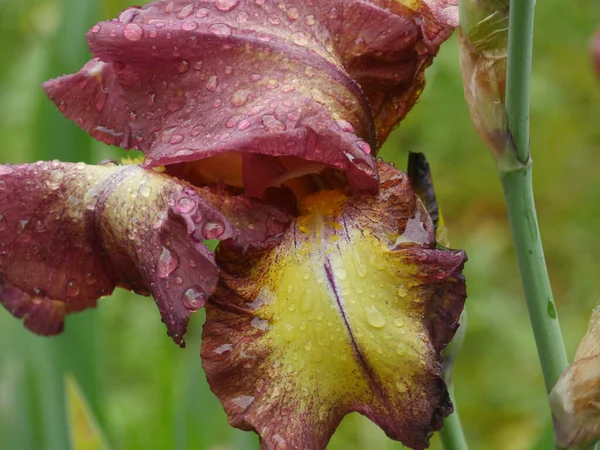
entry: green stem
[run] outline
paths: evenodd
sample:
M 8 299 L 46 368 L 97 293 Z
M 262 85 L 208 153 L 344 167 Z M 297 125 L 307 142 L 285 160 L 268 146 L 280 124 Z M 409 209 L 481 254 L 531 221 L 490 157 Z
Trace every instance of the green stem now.
M 551 390 L 568 364 L 545 261 L 538 225 L 533 194 L 530 163 L 522 169 L 501 174 L 501 179 L 504 191 L 512 233 L 531 323 L 535 338 L 547 392 Z
M 529 158 L 529 124 L 530 102 L 530 87 L 532 60 L 533 28 L 534 22 L 534 10 L 535 0 L 510 0 L 506 90 L 505 101 L 508 126 L 515 144 L 518 159 L 525 164 Z
M 544 257 L 534 202 L 531 174 L 531 163 L 529 149 L 529 112 L 534 13 L 534 0 L 510 0 L 506 98 L 506 109 L 508 125 L 515 147 L 505 151 L 515 151 L 518 159 L 522 164 L 521 168 L 514 170 L 504 170 L 500 167 L 500 176 L 504 190 L 508 213 L 523 286 L 547 391 L 550 391 L 568 364 Z
M 444 426 L 440 432 L 440 436 L 444 450 L 468 450 L 468 445 L 463 430 L 454 399 L 454 390 L 452 384 L 448 383 L 448 388 L 450 396 L 455 407 L 455 411 L 444 420 Z

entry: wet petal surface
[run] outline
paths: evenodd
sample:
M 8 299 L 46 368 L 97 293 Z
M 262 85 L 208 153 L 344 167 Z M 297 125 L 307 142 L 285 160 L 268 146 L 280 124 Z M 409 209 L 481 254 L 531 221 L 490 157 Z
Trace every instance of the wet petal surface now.
M 178 0 L 151 3 L 142 8 L 130 8 L 114 20 L 95 25 L 87 36 L 91 52 L 96 56 L 78 73 L 47 82 L 43 87 L 62 112 L 102 142 L 145 151 L 148 166 L 188 162 L 234 152 L 245 155 L 236 161 L 237 173 L 216 174 L 226 181 L 245 185 L 251 195 L 259 195 L 266 187 L 284 182 L 286 173 L 316 173 L 329 166 L 344 172 L 354 191 L 376 191 L 378 184 L 372 153 L 416 101 L 424 85 L 424 70 L 456 24 L 456 2 L 436 0 L 409 2 L 390 0 L 324 0 L 276 2 L 247 0 L 190 1 Z M 309 163 L 282 161 L 280 156 L 296 157 Z M 263 177 L 256 181 L 257 169 Z M 206 172 L 200 164 L 198 172 Z
M 383 186 L 379 195 L 348 198 L 338 191 L 325 191 L 304 199 L 302 214 L 285 234 L 280 245 L 269 251 L 251 253 L 243 257 L 226 246 L 219 247 L 217 262 L 223 269 L 221 282 L 207 305 L 207 319 L 203 336 L 202 358 L 209 382 L 224 406 L 231 424 L 244 430 L 254 430 L 260 435 L 263 449 L 324 448 L 344 415 L 355 410 L 366 415 L 383 428 L 390 437 L 416 449 L 426 448 L 431 432 L 441 427 L 442 421 L 452 410 L 442 375 L 439 353 L 454 334 L 466 295 L 461 269 L 466 257 L 462 251 L 436 250 L 433 225 L 422 204 L 412 192 L 406 175 L 385 164 L 378 164 Z
M 0 302 L 16 316 L 24 318 L 27 328 L 42 335 L 61 332 L 65 314 L 95 306 L 97 299 L 110 294 L 115 286 L 120 286 L 155 298 L 169 335 L 181 345 L 190 313 L 202 307 L 216 285 L 218 273 L 212 254 L 203 243 L 203 239 L 221 239 L 240 249 L 269 247 L 285 229 L 287 217 L 275 209 L 241 198 L 225 198 L 202 189 L 196 189 L 162 174 L 136 166 L 88 166 L 82 163 L 71 164 L 55 162 L 0 167 Z

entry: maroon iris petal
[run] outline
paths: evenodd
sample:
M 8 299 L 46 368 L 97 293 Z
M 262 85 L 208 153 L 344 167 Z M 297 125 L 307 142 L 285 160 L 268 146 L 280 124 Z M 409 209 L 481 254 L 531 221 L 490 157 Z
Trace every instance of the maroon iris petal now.
M 95 25 L 87 36 L 90 49 L 95 56 L 80 72 L 46 82 L 44 89 L 62 112 L 101 141 L 123 147 L 141 149 L 146 155 L 146 167 L 195 161 L 233 152 L 267 157 L 236 160 L 239 172 L 235 177 L 251 196 L 258 196 L 268 187 L 283 184 L 287 174 L 318 173 L 328 166 L 343 171 L 353 192 L 378 190 L 378 180 L 372 156 L 390 131 L 415 103 L 424 85 L 424 70 L 457 23 L 454 1 L 424 0 L 408 7 L 395 0 L 342 0 L 273 2 L 248 0 L 190 1 L 158 1 L 124 11 L 117 19 Z M 293 164 L 280 158 L 297 157 Z
M 244 198 L 219 196 L 204 189 L 194 188 L 169 176 L 135 166 L 91 166 L 54 162 L 0 167 L 0 300 L 15 316 L 24 318 L 29 329 L 40 334 L 55 334 L 61 331 L 65 314 L 96 306 L 96 299 L 109 295 L 116 285 L 154 297 L 170 336 L 181 345 L 190 314 L 201 307 L 217 285 L 218 273 L 212 254 L 203 243 L 204 239 L 219 239 L 242 251 L 247 248 L 265 248 L 275 243 L 287 225 L 288 217 L 274 208 Z

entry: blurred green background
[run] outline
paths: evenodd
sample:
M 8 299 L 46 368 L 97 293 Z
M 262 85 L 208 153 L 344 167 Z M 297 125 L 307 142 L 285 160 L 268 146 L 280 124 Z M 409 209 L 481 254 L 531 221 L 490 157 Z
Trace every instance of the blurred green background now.
M 199 341 L 204 314 L 198 312 L 192 321 L 186 350 L 179 350 L 168 338 L 152 300 L 119 291 L 96 309 L 68 318 L 66 335 L 46 340 L 32 335 L 4 310 L 0 310 L 0 450 L 65 450 L 69 448 L 64 407 L 63 374 L 73 373 L 113 449 L 257 449 L 255 436 L 228 428 L 221 406 L 209 390 L 199 361 Z M 543 383 L 519 279 L 500 187 L 492 160 L 472 128 L 462 94 L 455 37 L 443 47 L 434 65 L 428 71 L 428 85 L 420 102 L 391 137 L 382 154 L 404 168 L 408 150 L 426 152 L 432 166 L 437 189 L 454 247 L 466 249 L 470 259 L 466 269 L 469 293 L 467 305 L 469 320 L 465 345 L 454 372 L 458 407 L 472 449 L 550 449 L 552 436 Z M 535 190 L 546 255 L 568 352 L 571 357 L 586 328 L 591 309 L 598 301 L 600 242 L 597 238 L 600 222 L 600 81 L 594 77 L 588 51 L 590 35 L 600 23 L 600 5 L 597 0 L 547 0 L 537 3 L 531 116 Z M 43 80 L 78 70 L 88 57 L 84 34 L 96 21 L 109 19 L 134 2 L 122 0 L 0 0 L 0 163 L 16 163 L 46 159 L 95 162 L 110 157 L 119 157 L 124 153 L 98 143 L 61 116 L 39 87 Z M 345 420 L 331 442 L 329 449 L 401 449 L 368 421 L 352 414 Z M 441 448 L 436 436 L 431 448 Z

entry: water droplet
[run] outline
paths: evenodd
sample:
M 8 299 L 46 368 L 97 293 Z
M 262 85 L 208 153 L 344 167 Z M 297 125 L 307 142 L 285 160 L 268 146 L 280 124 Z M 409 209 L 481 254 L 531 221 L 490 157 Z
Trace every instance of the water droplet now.
M 211 75 L 213 76 L 210 76 L 207 82 L 206 87 L 209 91 L 214 92 L 216 91 L 218 84 L 218 79 L 216 75 Z
M 284 327 L 284 338 L 286 342 L 290 342 L 294 341 L 296 337 L 295 328 L 293 325 L 289 324 L 285 324 Z
M 125 26 L 125 27 L 123 31 L 124 35 L 128 40 L 133 41 L 139 41 L 143 36 L 143 29 L 138 25 L 134 23 L 130 23 Z
M 180 19 L 184 19 L 188 17 L 192 12 L 194 7 L 194 5 L 192 2 L 181 9 L 177 16 Z
M 319 89 L 315 87 L 313 87 L 310 91 L 310 93 L 313 99 L 319 103 L 323 104 L 327 104 L 327 96 Z
M 249 16 L 249 14 L 245 11 L 241 11 L 237 14 L 236 18 L 236 22 L 239 23 L 244 23 L 248 20 Z
M 397 345 L 396 350 L 397 354 L 401 356 L 402 356 L 406 355 L 407 351 L 406 350 L 406 346 L 403 342 L 399 342 Z
M 364 153 L 369 154 L 371 153 L 371 148 L 369 144 L 367 142 L 363 141 L 357 141 L 356 143 L 357 147 L 363 151 Z
M 242 106 L 247 103 L 249 96 L 251 92 L 249 89 L 243 89 L 235 92 L 232 97 L 231 101 L 232 105 L 237 107 Z
M 366 309 L 366 317 L 369 324 L 375 328 L 381 328 L 386 325 L 386 320 L 384 316 L 373 306 Z
M 177 285 L 181 285 L 183 283 L 183 279 L 180 277 L 175 277 L 174 282 Z
M 278 16 L 276 14 L 272 13 L 268 15 L 268 21 L 273 25 L 278 25 L 280 24 L 280 20 Z
M 93 33 L 97 33 L 100 32 L 101 28 L 99 24 L 94 25 L 91 29 L 92 34 Z
M 301 32 L 297 32 L 292 34 L 291 39 L 295 44 L 302 46 L 304 46 L 308 44 L 308 38 L 305 33 Z
M 400 285 L 397 289 L 397 293 L 399 297 L 404 298 L 406 297 L 408 293 L 406 288 L 404 285 Z
M 188 61 L 184 60 L 181 60 L 177 65 L 178 72 L 181 74 L 183 74 L 189 71 L 189 65 Z
M 194 69 L 199 71 L 200 70 L 203 68 L 203 61 L 201 60 L 197 60 L 199 61 L 194 62 L 193 67 Z
M 97 111 L 101 112 L 104 108 L 107 98 L 107 94 L 103 92 L 99 92 L 96 96 L 94 104 Z
M 194 287 L 189 289 L 183 293 L 183 305 L 187 310 L 192 311 L 196 311 L 204 306 L 206 302 L 206 294 L 200 291 L 200 288 Z
M 230 11 L 237 7 L 239 3 L 239 0 L 216 0 L 214 4 L 215 8 L 221 11 Z
M 403 393 L 407 392 L 408 388 L 406 384 L 402 382 L 398 382 L 397 384 L 396 382 L 396 388 L 399 393 Z
M 307 341 L 304 347 L 307 352 L 310 352 L 312 349 L 312 343 L 311 341 Z
M 299 11 L 296 7 L 292 7 L 287 10 L 287 12 L 288 18 L 291 20 L 297 20 L 299 16 Z
M 73 297 L 77 296 L 80 292 L 80 288 L 76 280 L 72 279 L 72 280 L 68 281 L 65 288 L 67 297 Z
M 97 277 L 92 273 L 88 272 L 85 277 L 85 280 L 86 284 L 91 285 L 95 284 L 97 281 Z
M 183 214 L 187 214 L 191 212 L 196 206 L 196 202 L 194 199 L 187 197 L 182 197 L 177 203 L 177 208 L 179 212 Z
M 6 220 L 3 215 L 0 214 L 0 232 L 6 230 L 7 227 Z
M 272 115 L 266 115 L 262 117 L 262 121 L 264 129 L 268 132 L 281 132 L 285 130 L 284 124 L 278 120 Z
M 191 19 L 183 22 L 182 26 L 181 24 L 181 29 L 185 31 L 191 31 L 197 28 L 198 24 L 193 20 Z
M 200 18 L 204 18 L 208 16 L 210 13 L 210 11 L 206 8 L 200 8 L 196 13 L 196 17 Z
M 339 267 L 334 269 L 334 274 L 339 280 L 343 280 L 347 278 L 347 272 L 345 268 L 344 268 Z
M 242 119 L 238 125 L 238 129 L 240 130 L 244 130 L 250 127 L 251 126 L 251 122 L 245 119 Z
M 404 319 L 405 318 L 400 317 L 393 319 L 393 325 L 399 328 L 403 326 L 405 322 Z
M 228 25 L 220 23 L 218 23 L 210 26 L 208 30 L 214 34 L 219 37 L 228 37 L 232 35 L 232 31 L 230 27 Z
M 4 180 L 0 180 L 0 191 L 2 191 L 6 190 L 6 182 Z
M 169 139 L 169 143 L 174 145 L 183 142 L 184 138 L 184 136 L 179 134 L 175 134 Z
M 163 246 L 162 251 L 156 266 L 157 273 L 160 278 L 166 278 L 177 268 L 179 264 L 179 260 L 178 256 L 167 248 Z
M 226 128 L 234 128 L 238 123 L 241 117 L 239 116 L 233 116 L 228 120 L 226 124 Z
M 291 312 L 295 311 L 296 307 L 295 304 L 292 303 L 288 308 L 289 311 Z
M 151 187 L 147 185 L 145 185 L 140 188 L 140 194 L 144 197 L 149 197 L 149 196 L 151 193 Z
M 311 26 L 315 24 L 316 22 L 315 16 L 313 15 L 307 15 L 304 20 L 307 25 Z
M 341 130 L 347 132 L 354 132 L 355 130 L 352 124 L 349 122 L 345 120 L 337 120 L 336 123 Z
M 202 228 L 202 232 L 206 240 L 207 239 L 217 239 L 224 233 L 225 229 L 225 225 L 218 221 L 209 221 L 204 224 Z

